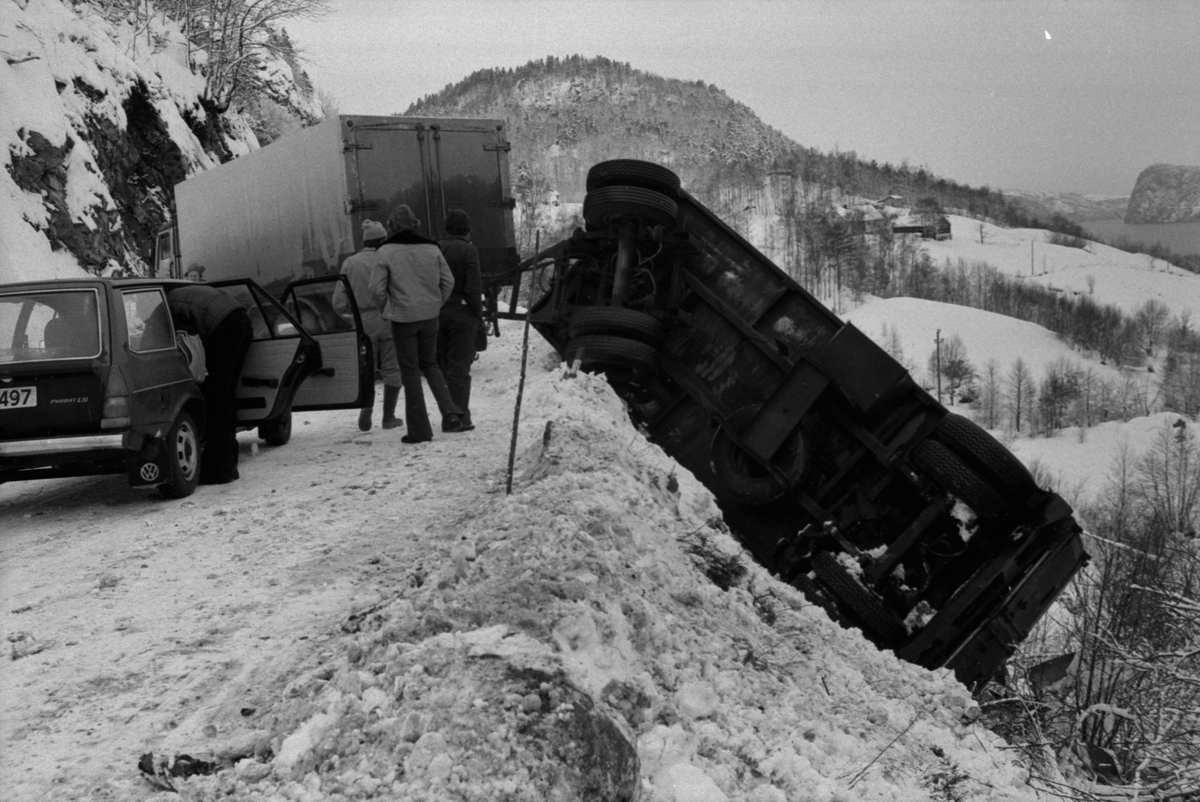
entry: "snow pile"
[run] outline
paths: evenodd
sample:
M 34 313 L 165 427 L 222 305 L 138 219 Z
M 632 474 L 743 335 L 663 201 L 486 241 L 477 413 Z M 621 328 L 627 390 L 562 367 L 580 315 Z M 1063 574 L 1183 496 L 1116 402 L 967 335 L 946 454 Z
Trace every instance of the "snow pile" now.
M 414 800 L 646 799 L 661 802 L 923 799 L 950 785 L 962 799 L 1033 799 L 997 737 L 971 722 L 977 712 L 966 690 L 946 671 L 929 672 L 877 651 L 855 631 L 841 630 L 796 591 L 759 570 L 724 531 L 709 493 L 631 427 L 620 401 L 602 379 L 586 375 L 564 380 L 557 369 L 534 375 L 527 390 L 514 492 L 504 496 L 501 476 L 491 498 L 463 497 L 464 515 L 434 556 L 393 579 L 375 603 L 361 605 L 316 663 L 294 672 L 257 718 L 261 731 L 229 736 L 244 747 L 213 750 L 240 760 L 232 769 L 180 782 L 185 798 L 328 800 L 378 795 Z

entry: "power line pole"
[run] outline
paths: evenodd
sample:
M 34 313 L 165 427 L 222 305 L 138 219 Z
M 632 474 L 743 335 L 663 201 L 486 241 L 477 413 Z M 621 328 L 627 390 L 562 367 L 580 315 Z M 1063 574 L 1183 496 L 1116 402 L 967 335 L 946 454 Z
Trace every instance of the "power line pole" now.
M 940 337 L 940 329 L 936 329 L 935 338 L 936 368 L 937 389 L 938 403 L 942 402 L 941 374 L 940 351 L 940 346 L 943 341 Z

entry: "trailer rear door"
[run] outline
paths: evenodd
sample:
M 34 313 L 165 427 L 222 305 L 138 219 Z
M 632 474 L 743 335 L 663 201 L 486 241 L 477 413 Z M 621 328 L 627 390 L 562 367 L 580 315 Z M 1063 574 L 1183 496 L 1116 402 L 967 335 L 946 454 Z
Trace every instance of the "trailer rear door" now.
M 364 217 L 384 223 L 390 211 L 401 202 L 411 207 L 421 222 L 418 232 L 436 241 L 445 237 L 444 222 L 448 210 L 466 211 L 472 225 L 471 239 L 479 250 L 485 285 L 508 273 L 517 264 L 508 165 L 509 146 L 501 120 L 413 119 L 350 118 L 343 130 L 346 151 L 350 154 L 349 187 L 352 211 L 359 213 L 353 229 L 360 232 Z

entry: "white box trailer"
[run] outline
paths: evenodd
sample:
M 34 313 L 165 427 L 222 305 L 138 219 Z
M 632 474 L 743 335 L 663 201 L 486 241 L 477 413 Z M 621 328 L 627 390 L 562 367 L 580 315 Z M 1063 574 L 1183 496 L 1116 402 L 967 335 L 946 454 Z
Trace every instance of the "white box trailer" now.
M 362 221 L 369 219 L 384 223 L 394 206 L 407 203 L 421 220 L 419 233 L 436 240 L 444 237 L 444 217 L 449 210 L 465 210 L 472 222 L 472 240 L 479 250 L 485 285 L 505 282 L 517 264 L 505 124 L 502 120 L 486 119 L 336 116 L 183 181 L 174 188 L 175 220 L 160 232 L 156 250 L 156 275 L 182 278 L 190 264 L 203 265 L 205 282 L 248 277 L 278 296 L 292 280 L 337 274 L 343 261 L 362 247 Z

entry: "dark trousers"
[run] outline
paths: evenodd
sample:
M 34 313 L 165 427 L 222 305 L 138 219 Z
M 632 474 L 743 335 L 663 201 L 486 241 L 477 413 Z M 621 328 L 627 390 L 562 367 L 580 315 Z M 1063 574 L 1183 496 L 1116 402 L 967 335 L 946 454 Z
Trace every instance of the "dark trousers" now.
M 438 362 L 454 403 L 460 409 L 464 425 L 472 423 L 469 408 L 471 385 L 470 370 L 476 354 L 475 341 L 480 320 L 465 303 L 455 303 L 442 308 L 440 315 L 438 339 Z
M 437 360 L 438 318 L 423 321 L 409 322 L 392 322 L 392 330 L 403 383 L 407 424 L 409 437 L 420 440 L 432 439 L 432 428 L 428 416 L 421 379 L 423 375 L 430 388 L 442 416 L 459 414 L 460 410 L 454 404 Z
M 208 373 L 200 388 L 206 403 L 206 440 L 201 461 L 200 482 L 204 484 L 223 484 L 239 478 L 238 461 L 236 387 L 253 336 L 250 318 L 244 309 L 238 309 L 228 315 L 215 326 L 212 331 L 202 335 Z

